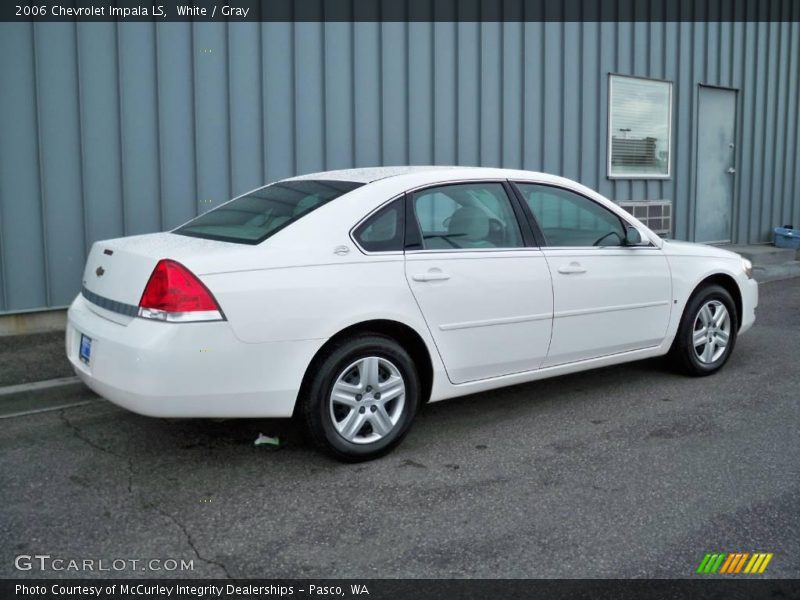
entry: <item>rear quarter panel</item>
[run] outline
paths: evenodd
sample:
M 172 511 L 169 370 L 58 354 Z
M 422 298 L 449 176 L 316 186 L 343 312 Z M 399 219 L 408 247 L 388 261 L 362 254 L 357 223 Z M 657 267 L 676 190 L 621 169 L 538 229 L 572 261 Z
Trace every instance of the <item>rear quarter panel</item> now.
M 358 256 L 319 264 L 206 275 L 201 278 L 216 295 L 237 337 L 247 343 L 309 339 L 326 340 L 350 325 L 373 319 L 389 319 L 408 325 L 425 338 L 427 332 L 418 307 L 405 280 L 403 255 L 393 255 L 385 257 Z
M 448 387 L 443 363 L 405 279 L 403 255 L 382 258 L 363 256 L 331 263 L 209 275 L 200 277 L 215 293 L 237 338 L 246 343 L 281 342 L 311 340 L 317 354 L 327 340 L 348 327 L 370 320 L 392 320 L 408 326 L 420 335 L 427 348 L 433 367 L 434 392 L 431 399 L 437 399 L 439 386 Z

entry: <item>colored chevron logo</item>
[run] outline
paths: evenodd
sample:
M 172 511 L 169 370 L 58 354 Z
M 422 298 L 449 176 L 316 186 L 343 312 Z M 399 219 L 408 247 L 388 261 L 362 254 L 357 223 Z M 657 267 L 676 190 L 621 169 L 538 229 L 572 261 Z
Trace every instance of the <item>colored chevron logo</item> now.
M 763 574 L 767 566 L 773 557 L 773 553 L 758 553 L 738 552 L 736 553 L 706 553 L 695 573 L 702 574 Z

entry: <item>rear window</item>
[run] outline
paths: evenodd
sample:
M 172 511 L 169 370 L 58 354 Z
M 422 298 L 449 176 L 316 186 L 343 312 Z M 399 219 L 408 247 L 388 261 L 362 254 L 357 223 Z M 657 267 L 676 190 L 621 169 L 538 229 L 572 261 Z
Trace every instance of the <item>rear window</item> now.
M 294 180 L 275 183 L 235 199 L 201 215 L 176 229 L 174 233 L 201 238 L 247 244 L 257 244 L 324 204 L 363 185 L 355 182 L 315 180 Z

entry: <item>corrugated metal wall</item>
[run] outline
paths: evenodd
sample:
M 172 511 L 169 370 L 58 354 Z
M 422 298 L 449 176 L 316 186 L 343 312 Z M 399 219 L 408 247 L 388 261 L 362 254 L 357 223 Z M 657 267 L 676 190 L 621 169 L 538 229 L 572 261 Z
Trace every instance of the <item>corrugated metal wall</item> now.
M 544 23 L 540 22 L 470 23 L 163 23 L 80 23 L 0 24 L 0 312 L 66 305 L 77 291 L 86 250 L 94 240 L 169 228 L 229 197 L 275 179 L 297 173 L 354 166 L 414 163 L 503 165 L 559 173 L 581 181 L 615 200 L 673 199 L 676 238 L 692 238 L 695 141 L 698 83 L 738 88 L 738 145 L 734 241 L 765 242 L 773 225 L 800 221 L 800 162 L 798 120 L 800 66 L 800 3 L 786 0 L 771 5 L 794 22 L 728 23 Z M 673 174 L 668 181 L 607 180 L 607 79 L 610 72 L 673 80 Z

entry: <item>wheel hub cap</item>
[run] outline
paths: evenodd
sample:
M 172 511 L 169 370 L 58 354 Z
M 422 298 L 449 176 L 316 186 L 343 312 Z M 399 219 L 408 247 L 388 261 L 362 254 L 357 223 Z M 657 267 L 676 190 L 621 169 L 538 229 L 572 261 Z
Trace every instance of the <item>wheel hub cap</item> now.
M 714 363 L 722 357 L 725 352 L 729 342 L 731 330 L 731 321 L 729 312 L 723 303 L 717 300 L 711 300 L 701 307 L 696 317 L 693 329 L 693 347 L 696 356 L 701 363 L 708 364 Z
M 329 406 L 331 419 L 338 433 L 347 441 L 360 444 L 373 443 L 385 437 L 395 428 L 402 414 L 405 400 L 405 385 L 401 373 L 392 362 L 382 357 L 370 356 L 356 361 L 343 370 L 335 381 L 330 396 Z

